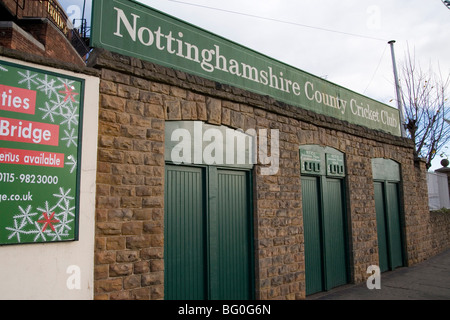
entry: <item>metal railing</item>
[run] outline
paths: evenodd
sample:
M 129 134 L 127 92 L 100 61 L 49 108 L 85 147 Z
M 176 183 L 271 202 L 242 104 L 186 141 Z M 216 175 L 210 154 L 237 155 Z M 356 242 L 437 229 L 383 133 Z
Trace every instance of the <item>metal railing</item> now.
M 16 7 L 16 19 L 29 18 L 46 18 L 60 30 L 71 43 L 81 57 L 84 57 L 90 50 L 89 45 L 88 32 L 89 28 L 87 26 L 86 20 L 82 21 L 80 29 L 74 28 L 74 22 L 70 21 L 66 13 L 56 0 L 14 0 Z

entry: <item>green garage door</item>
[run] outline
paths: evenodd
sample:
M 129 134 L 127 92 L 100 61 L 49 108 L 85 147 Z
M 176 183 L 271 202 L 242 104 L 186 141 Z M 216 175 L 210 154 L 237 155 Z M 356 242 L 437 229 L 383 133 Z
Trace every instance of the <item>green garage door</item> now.
M 188 299 L 201 300 L 206 298 L 206 283 L 205 274 L 207 269 L 206 262 L 206 252 L 205 223 L 206 219 L 205 200 L 205 180 L 204 169 L 198 168 L 167 166 L 166 173 L 165 202 L 165 297 L 171 300 Z
M 385 205 L 384 190 L 383 183 L 379 182 L 374 182 L 375 200 L 376 209 L 377 225 L 377 230 L 379 253 L 379 267 L 382 272 L 389 270 L 389 262 L 387 244 L 386 218 L 385 213 Z
M 342 180 L 336 179 L 332 179 L 326 178 L 326 186 L 324 194 L 325 203 L 324 210 L 324 240 L 326 260 L 326 290 L 343 285 L 347 284 L 347 270 L 346 247 L 345 220 L 343 201 L 343 189 Z
M 212 249 L 211 255 L 216 252 L 215 261 L 212 265 L 216 267 L 218 283 L 212 285 L 213 299 L 244 300 L 251 298 L 251 285 L 252 253 L 250 239 L 251 224 L 249 212 L 249 203 L 247 173 L 243 172 L 226 170 L 218 170 L 217 245 L 217 250 Z
M 343 154 L 333 149 L 314 146 L 302 146 L 301 151 L 302 185 L 305 255 L 306 295 L 309 295 L 334 288 L 348 283 L 347 244 L 343 179 L 345 175 Z
M 404 265 L 402 226 L 401 212 L 400 207 L 399 185 L 400 179 L 400 168 L 398 164 L 391 160 L 383 159 L 373 159 L 372 164 L 374 179 L 374 185 L 377 225 L 377 230 L 379 254 L 379 265 L 382 272 L 395 269 Z
M 382 272 L 395 269 L 395 268 L 403 266 L 403 256 L 402 239 L 401 224 L 399 208 L 398 185 L 395 183 L 390 183 L 374 182 L 377 223 L 377 230 L 379 250 L 379 265 Z
M 324 280 L 323 267 L 322 233 L 322 228 L 319 186 L 319 177 L 302 177 L 301 185 L 302 185 L 303 210 L 304 230 L 305 252 L 306 286 L 306 295 L 318 292 L 323 291 L 323 284 Z
M 165 299 L 193 300 L 210 299 L 244 300 L 253 298 L 252 222 L 251 217 L 250 175 L 249 171 L 223 170 L 212 167 L 198 168 L 194 167 L 166 165 L 165 210 Z
M 388 210 L 387 210 L 389 230 L 389 246 L 391 261 L 391 269 L 403 266 L 403 260 L 402 237 L 401 224 L 400 213 L 399 198 L 398 183 L 387 183 L 386 188 L 387 188 L 388 202 Z

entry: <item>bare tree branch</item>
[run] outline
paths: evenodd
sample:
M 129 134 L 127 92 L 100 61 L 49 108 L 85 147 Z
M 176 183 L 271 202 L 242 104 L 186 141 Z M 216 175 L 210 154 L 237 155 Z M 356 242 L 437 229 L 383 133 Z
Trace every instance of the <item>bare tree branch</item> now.
M 401 80 L 402 88 L 402 100 L 405 111 L 405 127 L 409 136 L 415 142 L 415 156 L 426 159 L 428 168 L 431 168 L 431 163 L 434 158 L 445 146 L 450 140 L 450 118 L 448 102 L 448 92 L 450 81 L 450 73 L 445 79 L 440 71 L 437 74 L 433 72 L 431 65 L 426 73 L 416 62 L 415 56 L 408 49 L 405 60 L 403 64 Z

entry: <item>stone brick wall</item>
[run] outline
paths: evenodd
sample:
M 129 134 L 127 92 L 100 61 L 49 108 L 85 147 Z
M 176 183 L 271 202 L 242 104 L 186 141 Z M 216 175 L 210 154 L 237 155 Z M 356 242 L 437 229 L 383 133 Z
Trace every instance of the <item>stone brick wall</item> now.
M 374 193 L 371 169 L 371 158 L 390 158 L 401 164 L 403 181 L 401 186 L 404 202 L 404 219 L 407 259 L 410 265 L 426 259 L 431 247 L 426 189 L 425 166 L 413 158 L 413 144 L 408 140 L 374 131 L 281 103 L 272 99 L 150 63 L 97 49 L 91 56 L 89 65 L 100 70 L 101 78 L 97 188 L 97 216 L 95 278 L 95 299 L 164 299 L 164 134 L 165 120 L 200 120 L 237 129 L 280 129 L 280 169 L 277 175 L 261 176 L 259 164 L 255 169 L 255 237 L 256 299 L 305 299 L 305 273 L 302 207 L 300 177 L 299 146 L 305 144 L 317 144 L 338 149 L 346 154 L 350 251 L 352 282 L 358 283 L 367 280 L 366 270 L 369 265 L 378 264 L 378 253 Z
M 95 284 L 95 293 L 97 299 L 163 299 L 164 263 L 163 259 L 164 187 L 164 103 L 169 103 L 170 88 L 166 85 L 146 81 L 130 75 L 103 68 L 100 87 L 101 95 L 100 105 L 97 192 L 97 218 Z M 142 62 L 136 61 L 138 67 Z
M 428 257 L 431 257 L 445 251 L 450 249 L 450 210 L 442 210 L 430 212 L 429 221 L 429 228 L 428 233 L 432 235 L 431 243 L 431 247 L 428 253 Z

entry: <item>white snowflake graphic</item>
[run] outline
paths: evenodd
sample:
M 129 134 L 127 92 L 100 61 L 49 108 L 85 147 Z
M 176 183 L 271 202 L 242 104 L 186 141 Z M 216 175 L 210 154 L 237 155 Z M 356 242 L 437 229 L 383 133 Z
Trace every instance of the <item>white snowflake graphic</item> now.
M 41 226 L 37 223 L 39 222 L 35 222 L 34 227 L 35 225 L 35 230 L 32 231 L 28 234 L 36 234 L 36 236 L 33 241 L 36 242 L 41 238 L 43 242 L 45 242 L 47 241 L 46 236 L 49 232 L 48 230 L 45 231 L 41 230 Z
M 63 108 L 67 108 L 70 111 L 78 108 L 79 102 L 77 101 L 72 101 L 72 99 L 64 99 L 61 97 L 62 102 L 61 103 L 61 104 Z M 61 114 L 63 114 L 65 110 L 61 109 Z
M 29 223 L 33 223 L 32 218 L 33 217 L 37 215 L 39 213 L 31 213 L 31 206 L 29 206 L 25 209 L 24 209 L 20 206 L 18 207 L 21 214 L 17 215 L 12 218 L 17 219 L 22 219 L 22 221 L 20 225 L 22 227 L 29 222 Z
M 70 225 L 74 220 L 74 219 L 69 220 L 69 217 L 75 217 L 75 206 L 72 206 L 71 201 L 74 200 L 74 197 L 70 196 L 71 188 L 66 191 L 61 187 L 58 194 L 54 194 L 53 197 L 59 198 L 57 205 L 62 211 L 61 211 L 55 215 L 59 219 L 60 223 L 56 228 L 54 232 L 48 234 L 54 237 L 53 240 L 61 240 L 60 237 L 68 235 L 68 231 L 72 229 Z
M 64 112 L 65 108 L 67 108 L 67 102 L 64 102 L 61 98 L 61 102 L 60 100 L 56 101 L 55 100 L 51 100 L 52 105 L 53 103 L 53 108 L 58 109 L 59 116 L 60 114 L 61 116 Z
M 60 213 L 56 215 L 61 222 L 65 220 L 64 224 L 67 224 L 67 222 L 69 218 L 69 216 L 71 217 L 75 217 L 75 211 L 74 213 L 75 208 L 74 206 L 72 207 L 71 208 L 69 202 L 65 202 L 65 207 L 61 208 L 64 210 L 60 212 Z M 61 217 L 62 215 L 62 219 Z
M 25 226 L 23 225 L 22 224 L 19 228 L 17 224 L 18 222 L 18 220 L 14 220 L 14 228 L 7 227 L 6 230 L 11 231 L 13 232 L 9 235 L 8 240 L 10 240 L 14 237 L 17 237 L 17 240 L 20 244 L 21 240 L 20 235 L 23 234 L 29 234 L 25 231 L 21 229 Z
M 66 108 L 67 112 L 62 114 L 65 120 L 63 120 L 60 124 L 62 125 L 67 124 L 68 129 L 70 130 L 72 129 L 72 125 L 77 126 L 78 124 L 78 119 L 79 115 L 77 110 L 78 108 L 76 107 L 71 110 L 70 108 Z
M 13 216 L 12 226 L 5 228 L 8 233 L 8 241 L 14 238 L 17 243 L 24 241 L 24 237 L 28 236 L 28 241 L 37 242 L 58 241 L 62 241 L 68 238 L 73 228 L 76 214 L 75 199 L 71 194 L 71 189 L 66 190 L 63 188 L 59 188 L 59 193 L 53 194 L 53 202 L 45 201 L 43 206 L 38 208 L 34 211 L 31 205 L 25 208 L 18 206 L 18 211 L 21 213 Z
M 22 76 L 22 79 L 18 81 L 18 84 L 21 84 L 26 83 L 29 90 L 31 90 L 31 86 L 33 83 L 36 87 L 38 84 L 38 83 L 35 78 L 39 75 L 37 74 L 32 74 L 28 69 L 27 71 L 23 73 L 19 71 L 18 72 L 19 75 Z
M 59 109 L 59 105 L 58 104 L 51 106 L 50 105 L 48 102 L 45 102 L 45 107 L 43 108 L 39 108 L 39 110 L 43 111 L 42 121 L 48 118 L 49 118 L 52 123 L 56 122 L 55 121 L 55 117 L 60 115 Z
M 50 240 L 53 241 L 60 241 L 63 239 L 60 237 L 64 236 L 60 234 L 60 233 L 56 231 L 54 232 L 49 232 L 48 235 L 54 237 Z
M 44 79 L 37 78 L 37 80 L 42 84 L 36 88 L 45 93 L 50 100 L 54 94 L 55 98 L 56 96 L 59 102 L 60 98 L 60 97 L 57 91 L 60 87 L 59 86 L 55 86 L 56 81 L 53 79 L 49 79 L 49 75 L 45 75 Z
M 58 207 L 64 210 L 64 206 L 61 205 L 62 201 L 67 207 L 67 203 L 71 200 L 74 200 L 74 197 L 70 196 L 71 189 L 69 189 L 66 191 L 65 192 L 63 188 L 59 188 L 59 194 L 53 194 L 53 196 L 59 199 L 55 207 Z
M 72 230 L 71 225 L 74 221 L 74 219 L 68 220 L 67 214 L 66 216 L 65 214 L 61 220 L 60 218 L 60 224 L 56 227 L 54 232 L 49 232 L 49 234 L 48 235 L 53 237 L 52 241 L 58 240 L 62 240 L 62 237 L 67 237 L 70 230 Z
M 48 213 L 53 211 L 56 207 L 56 206 L 53 207 L 49 207 L 49 203 L 47 200 L 45 203 L 45 208 L 40 208 L 38 207 L 37 209 L 39 212 Z
M 65 136 L 65 137 L 60 139 L 63 141 L 67 141 L 67 145 L 65 145 L 69 148 L 71 145 L 72 144 L 75 146 L 77 146 L 77 140 L 78 138 L 75 132 L 75 128 L 71 128 L 73 129 L 69 132 L 66 130 L 64 130 Z
M 64 84 L 65 85 L 70 88 L 71 86 L 72 88 L 73 84 L 75 81 L 67 79 L 57 77 L 59 78 L 57 78 L 62 84 L 57 88 L 64 88 Z
M 63 218 L 60 225 L 58 226 L 61 233 L 68 233 L 68 231 L 72 230 L 71 225 L 72 222 L 74 222 L 74 219 L 68 220 L 67 217 L 63 217 Z

